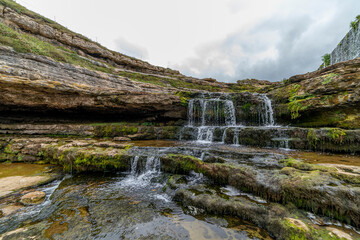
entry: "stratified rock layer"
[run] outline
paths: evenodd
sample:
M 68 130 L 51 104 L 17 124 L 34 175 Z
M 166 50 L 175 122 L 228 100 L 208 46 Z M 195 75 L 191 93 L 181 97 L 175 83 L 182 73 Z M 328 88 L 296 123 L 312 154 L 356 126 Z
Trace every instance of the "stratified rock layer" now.
M 100 72 L 93 71 L 67 64 L 57 62 L 45 57 L 29 54 L 20 54 L 2 46 L 0 50 L 0 110 L 2 118 L 14 118 L 23 119 L 36 117 L 46 119 L 80 119 L 84 120 L 115 119 L 119 120 L 126 119 L 145 119 L 151 116 L 151 120 L 184 118 L 186 114 L 186 108 L 181 105 L 180 97 L 173 95 L 171 89 L 144 83 L 137 83 L 126 78 Z
M 346 128 L 360 128 L 360 73 L 359 69 L 360 65 L 360 59 L 356 59 L 350 61 L 338 63 L 317 71 L 301 75 L 294 76 L 289 79 L 268 92 L 269 97 L 273 98 L 275 105 L 275 112 L 278 122 L 307 127 L 321 127 L 328 126 Z

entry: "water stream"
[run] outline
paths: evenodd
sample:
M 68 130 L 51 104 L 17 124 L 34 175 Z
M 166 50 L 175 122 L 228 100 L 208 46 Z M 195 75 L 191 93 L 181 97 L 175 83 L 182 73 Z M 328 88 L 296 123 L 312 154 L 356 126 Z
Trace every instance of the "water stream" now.
M 228 135 L 231 131 L 232 137 L 232 144 L 239 145 L 241 141 L 239 138 L 239 132 L 247 126 L 239 123 L 244 122 L 241 115 L 237 114 L 237 107 L 236 107 L 231 94 L 203 94 L 189 101 L 188 108 L 188 125 L 181 130 L 180 139 L 184 139 L 184 131 L 193 131 L 193 139 L 198 143 L 210 143 L 215 142 L 214 135 L 215 133 L 221 132 L 221 143 L 225 143 Z M 253 97 L 257 98 L 259 103 L 257 107 L 258 111 L 257 115 L 258 117 L 257 122 L 250 122 L 251 126 L 258 123 L 258 127 L 275 128 L 280 126 L 275 126 L 274 114 L 271 101 L 265 94 L 253 94 Z M 281 143 L 286 147 L 290 146 L 284 137 L 284 143 Z
M 177 142 L 155 141 L 148 143 L 144 141 L 134 142 L 136 146 L 127 150 L 131 158 L 129 171 L 115 174 L 81 174 L 69 176 L 61 181 L 40 188 L 47 193 L 47 200 L 41 205 L 25 208 L 14 215 L 0 219 L 0 235 L 12 230 L 21 229 L 18 235 L 10 235 L 6 239 L 50 238 L 55 239 L 244 239 L 272 239 L 264 230 L 248 222 L 237 219 L 235 222 L 225 217 L 209 215 L 194 207 L 183 208 L 173 201 L 175 191 L 167 186 L 171 177 L 178 178 L 178 185 L 188 189 L 193 188 L 195 192 L 203 186 L 217 187 L 208 178 L 194 172 L 188 175 L 179 176 L 161 172 L 161 156 L 171 154 L 189 155 L 210 163 L 227 163 L 235 166 L 247 166 L 256 171 L 258 179 L 270 179 L 274 169 L 281 169 L 280 160 L 286 158 L 284 151 L 280 152 L 272 149 L 250 149 L 241 145 L 243 133 L 247 128 L 271 130 L 275 134 L 271 140 L 277 148 L 285 150 L 290 149 L 290 140 L 286 135 L 287 128 L 276 126 L 271 101 L 265 94 L 253 94 L 259 101 L 257 125 L 244 125 L 235 102 L 230 94 L 204 94 L 189 101 L 188 114 L 188 124 L 182 129 L 180 139 L 193 140 Z M 221 196 L 245 198 L 258 204 L 269 204 L 265 200 L 249 193 L 240 191 L 231 186 L 218 186 Z M 210 188 L 206 191 L 216 191 Z

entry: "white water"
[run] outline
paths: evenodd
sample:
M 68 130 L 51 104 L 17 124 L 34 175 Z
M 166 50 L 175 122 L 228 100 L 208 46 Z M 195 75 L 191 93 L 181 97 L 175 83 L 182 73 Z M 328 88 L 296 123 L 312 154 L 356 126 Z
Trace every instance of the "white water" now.
M 234 131 L 233 144 L 237 146 L 239 145 L 239 129 L 234 129 Z
M 215 130 L 219 129 L 223 130 L 221 143 L 225 143 L 227 136 L 227 129 L 232 128 L 234 133 L 233 140 L 233 144 L 239 145 L 240 141 L 239 136 L 239 132 L 243 126 L 241 125 L 237 125 L 236 116 L 236 112 L 234 104 L 229 95 L 224 94 L 221 97 L 225 99 L 220 99 L 219 95 L 215 97 L 211 95 L 206 99 L 204 94 L 201 97 L 190 100 L 188 104 L 188 127 L 192 127 L 196 133 L 196 139 L 197 143 L 210 143 L 214 142 L 214 134 Z M 256 94 L 263 103 L 259 109 L 259 122 L 260 126 L 273 127 L 274 123 L 273 111 L 271 101 L 265 94 Z M 180 141 L 182 138 L 182 129 L 180 136 Z
M 160 174 L 160 157 L 156 156 L 148 156 L 146 157 L 145 168 L 139 168 L 139 164 L 141 167 L 141 162 L 139 162 L 139 156 L 135 156 L 132 161 L 131 164 L 131 171 L 129 175 L 124 179 L 120 182 L 121 186 L 131 187 L 138 188 L 146 187 L 150 185 L 152 179 Z
M 266 126 L 274 126 L 273 110 L 272 107 L 271 100 L 264 94 L 259 94 L 260 98 L 264 101 L 264 111 L 266 112 L 262 112 L 261 114 L 258 115 L 261 117 L 261 122 Z

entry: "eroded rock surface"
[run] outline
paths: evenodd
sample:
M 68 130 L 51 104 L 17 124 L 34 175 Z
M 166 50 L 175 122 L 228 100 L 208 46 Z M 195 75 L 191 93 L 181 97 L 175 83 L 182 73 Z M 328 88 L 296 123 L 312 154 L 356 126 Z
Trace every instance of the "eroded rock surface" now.
M 40 56 L 17 53 L 1 47 L 0 62 L 0 110 L 3 116 L 11 116 L 25 119 L 36 116 L 50 119 L 56 117 L 72 119 L 101 119 L 105 116 L 114 119 L 145 119 L 149 117 L 156 119 L 180 119 L 185 117 L 186 109 L 181 105 L 180 97 L 174 95 L 170 89 L 150 84 L 134 82 L 123 77 L 92 71 L 67 64 L 59 63 L 48 58 Z
M 315 127 L 332 126 L 346 128 L 359 128 L 360 118 L 359 108 L 360 102 L 360 74 L 359 69 L 360 63 L 360 59 L 356 59 L 345 62 L 337 63 L 321 70 L 301 75 L 294 76 L 284 82 L 283 86 L 279 85 L 268 93 L 271 98 L 275 100 L 275 112 L 279 121 L 288 122 L 298 126 Z
M 20 202 L 25 205 L 36 205 L 41 203 L 45 200 L 46 194 L 44 192 L 40 191 L 35 191 L 26 194 L 22 196 Z

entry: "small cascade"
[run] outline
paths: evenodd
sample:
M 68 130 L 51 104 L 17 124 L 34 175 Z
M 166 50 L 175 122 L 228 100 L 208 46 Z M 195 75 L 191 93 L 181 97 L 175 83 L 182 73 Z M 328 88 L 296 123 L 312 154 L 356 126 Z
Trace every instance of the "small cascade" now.
M 285 136 L 286 137 L 282 136 L 277 138 L 272 138 L 272 140 L 275 144 L 275 146 L 283 150 L 287 151 L 291 150 L 290 146 L 290 142 L 292 139 Z
M 188 104 L 188 126 L 235 126 L 236 122 L 235 109 L 233 101 L 228 99 L 221 99 L 220 97 L 212 98 L 207 98 L 198 98 L 190 100 Z M 228 95 L 224 95 L 224 96 L 228 98 Z
M 263 108 L 259 114 L 259 121 L 261 124 L 262 122 L 264 126 L 274 126 L 273 110 L 272 107 L 271 100 L 264 94 L 260 94 L 259 97 L 263 100 L 264 104 Z
M 234 131 L 233 144 L 237 146 L 239 145 L 239 130 L 238 129 L 234 129 Z
M 222 144 L 226 142 L 227 137 L 233 137 L 233 144 L 238 145 L 240 144 L 239 133 L 240 129 L 245 126 L 237 124 L 237 117 L 239 122 L 243 122 L 241 118 L 243 113 L 239 112 L 238 115 L 236 109 L 243 108 L 243 104 L 236 107 L 233 101 L 234 96 L 229 94 L 217 93 L 213 94 L 203 94 L 196 98 L 192 99 L 188 102 L 188 125 L 181 130 L 180 136 L 180 140 L 182 140 L 184 135 L 184 131 L 188 130 L 185 134 L 185 139 L 189 139 L 189 135 L 195 140 L 200 143 L 211 143 L 215 141 L 220 142 L 220 137 Z M 255 110 L 258 109 L 259 120 L 251 123 L 252 126 L 254 122 L 260 126 L 270 127 L 274 126 L 274 122 L 273 111 L 271 101 L 265 94 L 250 94 L 250 98 L 257 103 Z M 189 131 L 193 131 L 193 133 L 189 134 Z M 234 135 L 228 136 L 229 133 Z M 231 131 L 227 130 L 231 127 Z
M 160 157 L 158 156 L 146 156 L 145 162 L 143 164 L 143 161 L 139 161 L 140 159 L 144 157 L 136 156 L 132 159 L 131 164 L 131 168 L 130 175 L 127 176 L 121 183 L 122 186 L 140 187 L 144 187 L 149 185 L 150 184 L 152 179 L 160 174 Z
M 223 132 L 222 139 L 221 141 L 224 145 L 225 141 L 227 134 L 227 128 L 225 128 Z
M 200 126 L 202 127 L 198 127 L 197 141 L 207 143 L 209 143 L 213 141 L 213 138 L 215 127 Z
M 189 101 L 188 106 L 188 124 L 189 126 L 193 126 L 194 122 L 194 101 L 193 99 Z
M 281 144 L 281 147 L 286 150 L 290 150 L 289 145 L 289 139 L 284 139 Z
M 131 163 L 131 175 L 134 176 L 136 175 L 138 162 L 139 156 L 135 156 L 132 162 Z

